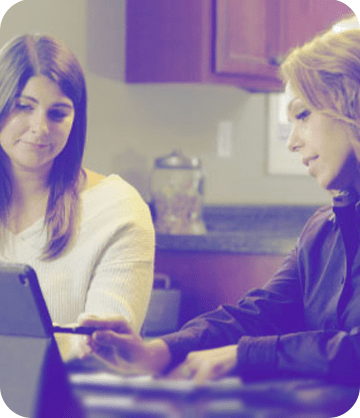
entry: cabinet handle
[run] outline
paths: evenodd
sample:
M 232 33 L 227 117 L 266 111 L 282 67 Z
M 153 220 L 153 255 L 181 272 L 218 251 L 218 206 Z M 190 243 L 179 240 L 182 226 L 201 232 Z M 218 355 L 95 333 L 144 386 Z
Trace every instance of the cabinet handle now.
M 272 65 L 276 66 L 280 66 L 284 60 L 284 57 L 281 53 L 280 55 L 272 57 L 269 60 L 269 64 Z

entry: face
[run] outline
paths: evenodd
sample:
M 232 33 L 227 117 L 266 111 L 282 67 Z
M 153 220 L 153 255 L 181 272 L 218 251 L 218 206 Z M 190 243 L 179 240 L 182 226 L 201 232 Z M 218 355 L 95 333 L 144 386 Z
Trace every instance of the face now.
M 29 79 L 22 92 L 16 99 L 10 114 L 4 122 L 0 134 L 0 144 L 3 150 L 9 157 L 13 170 L 20 170 L 49 172 L 55 158 L 59 155 L 66 145 L 73 124 L 75 113 L 72 101 L 64 95 L 57 84 L 44 76 L 36 76 Z
M 288 118 L 292 125 L 292 131 L 288 141 L 288 146 L 291 151 L 298 151 L 301 155 L 303 164 L 307 166 L 309 174 L 315 177 L 320 186 L 329 190 L 345 190 L 354 187 L 360 192 L 360 176 L 357 159 L 352 145 L 355 141 L 354 135 L 350 127 L 345 123 L 327 116 L 318 111 L 308 109 L 303 101 L 293 93 L 288 83 L 286 90 L 286 97 L 288 108 Z

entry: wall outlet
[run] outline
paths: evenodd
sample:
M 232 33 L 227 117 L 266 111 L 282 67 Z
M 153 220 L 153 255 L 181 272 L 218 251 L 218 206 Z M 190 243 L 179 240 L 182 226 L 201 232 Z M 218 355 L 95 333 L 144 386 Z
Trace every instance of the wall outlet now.
M 218 157 L 223 158 L 230 158 L 232 154 L 233 131 L 233 123 L 230 121 L 222 121 L 218 123 L 217 136 L 217 153 Z

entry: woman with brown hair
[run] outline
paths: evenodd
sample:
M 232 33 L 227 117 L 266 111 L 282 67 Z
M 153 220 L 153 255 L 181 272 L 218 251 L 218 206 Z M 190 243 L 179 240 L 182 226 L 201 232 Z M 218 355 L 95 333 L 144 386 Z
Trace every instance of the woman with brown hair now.
M 24 35 L 11 40 L 0 52 L 0 262 L 29 264 L 36 271 L 52 320 L 59 324 L 76 323 L 79 314 L 86 312 L 105 317 L 110 314 L 121 314 L 139 331 L 147 309 L 152 287 L 154 248 L 154 233 L 149 209 L 136 190 L 117 175 L 104 176 L 85 169 L 82 165 L 86 134 L 87 93 L 83 72 L 77 58 L 65 45 L 51 37 Z

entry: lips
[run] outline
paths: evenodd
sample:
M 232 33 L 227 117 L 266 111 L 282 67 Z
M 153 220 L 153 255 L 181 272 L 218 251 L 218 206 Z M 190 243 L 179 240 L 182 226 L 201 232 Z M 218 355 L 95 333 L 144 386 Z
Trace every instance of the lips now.
M 42 143 L 27 141 L 21 141 L 25 144 L 35 148 L 41 149 L 46 147 L 50 145 L 47 143 Z
M 306 166 L 307 167 L 309 166 L 310 162 L 317 159 L 318 158 L 317 154 L 316 156 L 307 157 L 303 157 L 302 160 L 302 164 Z

